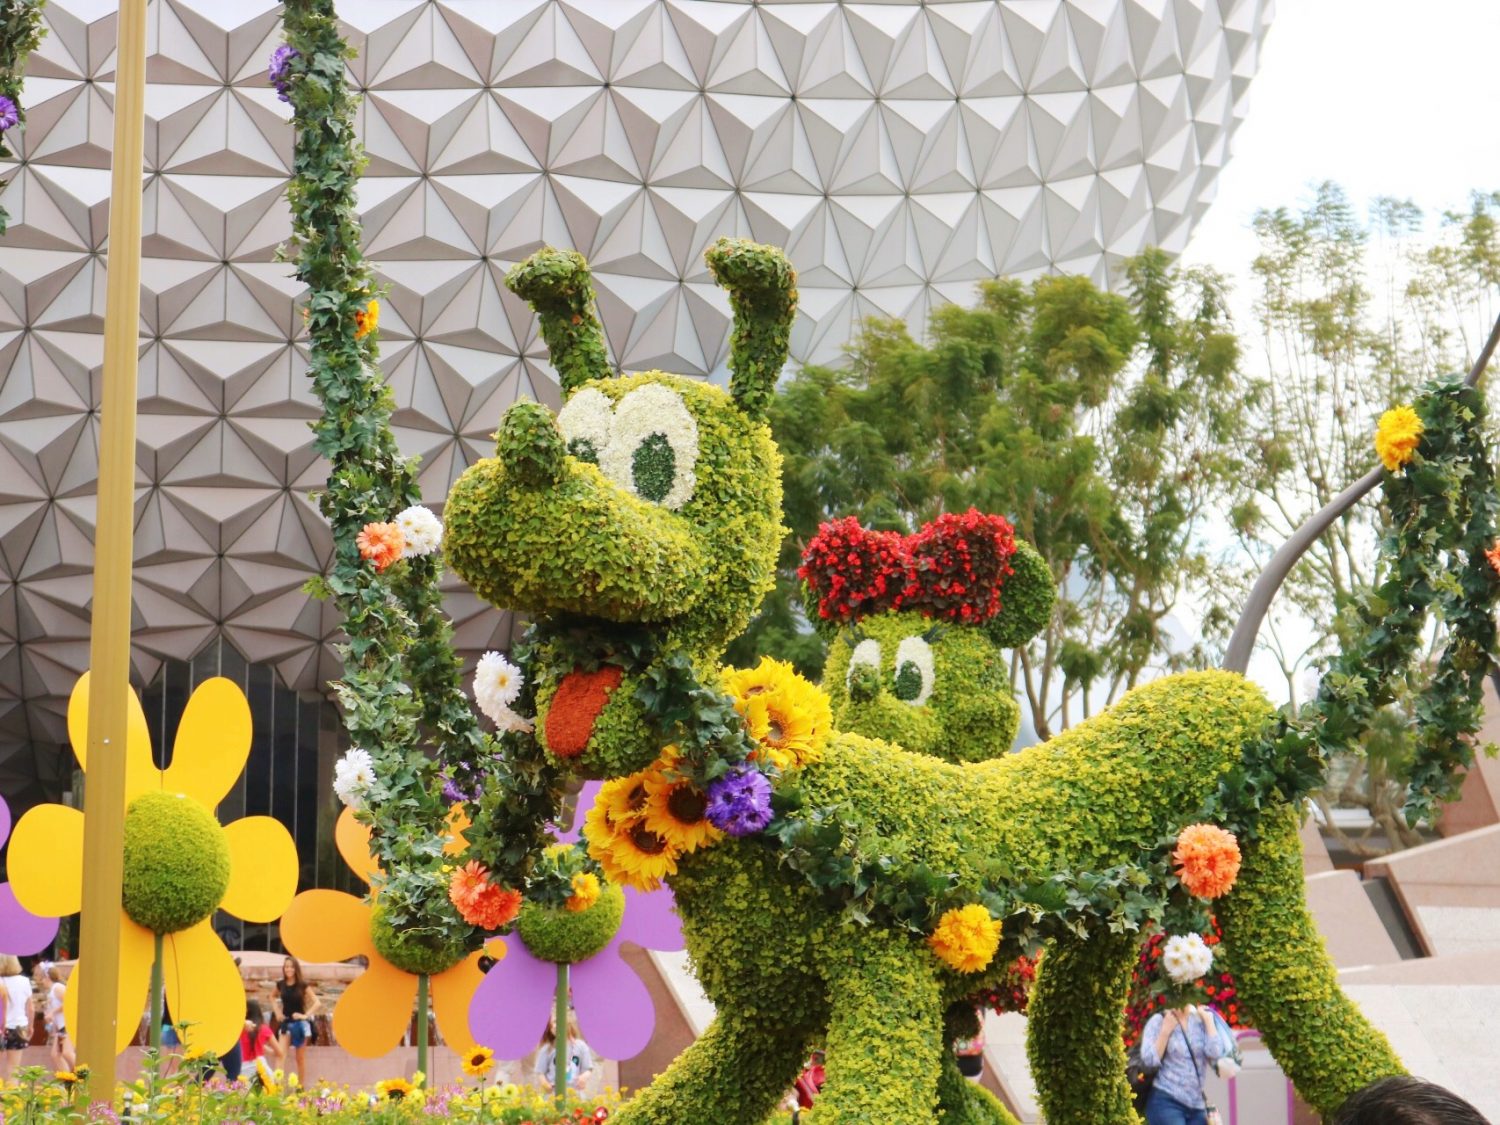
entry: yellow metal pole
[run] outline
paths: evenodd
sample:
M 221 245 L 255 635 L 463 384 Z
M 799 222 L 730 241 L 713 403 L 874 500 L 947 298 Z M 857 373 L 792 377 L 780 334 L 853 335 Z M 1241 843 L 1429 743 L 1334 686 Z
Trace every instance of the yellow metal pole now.
M 78 1060 L 91 1067 L 91 1094 L 96 1101 L 110 1101 L 114 1092 L 124 818 L 125 758 L 129 679 L 144 122 L 146 0 L 121 0 L 118 17 L 113 152 L 91 644 L 80 959 L 84 965 L 76 1028 Z

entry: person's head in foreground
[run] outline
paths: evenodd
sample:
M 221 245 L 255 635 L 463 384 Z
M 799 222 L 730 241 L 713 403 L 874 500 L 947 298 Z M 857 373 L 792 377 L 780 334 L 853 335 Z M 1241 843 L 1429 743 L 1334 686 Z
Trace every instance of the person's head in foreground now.
M 1487 1119 L 1467 1101 L 1438 1085 L 1416 1077 L 1400 1076 L 1382 1079 L 1368 1085 L 1347 1098 L 1332 1118 L 1331 1125 L 1490 1125 Z

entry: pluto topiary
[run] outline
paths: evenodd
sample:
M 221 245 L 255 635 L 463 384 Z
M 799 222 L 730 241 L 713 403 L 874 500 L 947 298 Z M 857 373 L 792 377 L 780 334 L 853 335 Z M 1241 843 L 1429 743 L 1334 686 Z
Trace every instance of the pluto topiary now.
M 500 424 L 496 456 L 473 465 L 455 485 L 446 508 L 448 561 L 485 599 L 534 619 L 520 655 L 532 735 L 510 734 L 513 768 L 608 779 L 584 831 L 611 881 L 672 885 L 695 972 L 719 1014 L 707 1032 L 615 1117 L 623 1125 L 764 1121 L 815 1043 L 826 1045 L 828 1079 L 816 1112 L 821 1124 L 1003 1121 L 996 1106 L 956 1090 L 946 1058 L 944 1017 L 954 1002 L 1000 979 L 1021 946 L 1076 933 L 1086 954 L 1054 976 L 1054 996 L 1080 978 L 1124 984 L 1133 942 L 1090 944 L 1091 926 L 1120 929 L 1159 908 L 1146 864 L 1159 841 L 1184 827 L 1257 738 L 1271 712 L 1259 690 L 1237 675 L 1200 671 L 1157 680 L 1043 746 L 1007 755 L 1015 710 L 993 661 L 997 646 L 1025 635 L 1049 612 L 1042 574 L 990 516 L 948 516 L 903 545 L 868 534 L 852 550 L 861 579 L 833 590 L 832 626 L 850 624 L 849 604 L 894 615 L 853 635 L 831 693 L 841 715 L 884 694 L 906 709 L 939 703 L 936 723 L 905 721 L 883 702 L 884 730 L 962 765 L 828 727 L 828 704 L 772 666 L 721 679 L 716 661 L 768 589 L 781 535 L 778 458 L 761 414 L 783 362 L 796 279 L 779 250 L 721 239 L 707 259 L 735 309 L 730 390 L 656 372 L 615 379 L 605 365 L 581 259 L 546 249 L 511 273 L 511 287 L 542 310 L 567 398 L 552 429 L 533 405 L 514 406 Z M 1094 1123 L 1132 1122 L 1118 1058 L 1118 1000 L 1113 1047 L 1094 1057 L 1048 1056 L 1043 1095 L 1050 1120 L 1081 1120 L 1056 1093 L 1079 1067 L 1094 1075 L 1084 1096 Z M 926 578 L 895 601 L 881 569 L 902 550 Z M 520 799 L 503 792 L 483 801 L 476 821 L 491 815 L 517 830 Z M 907 644 L 915 635 L 933 651 L 931 671 Z M 881 650 L 862 670 L 854 652 L 868 640 Z M 702 799 L 673 800 L 680 786 Z M 976 753 L 986 723 L 995 733 Z
M 125 822 L 122 906 L 131 920 L 154 933 L 163 935 L 183 931 L 208 917 L 222 903 L 230 878 L 230 853 L 223 829 L 203 804 L 183 794 L 158 791 L 138 796 L 127 809 Z

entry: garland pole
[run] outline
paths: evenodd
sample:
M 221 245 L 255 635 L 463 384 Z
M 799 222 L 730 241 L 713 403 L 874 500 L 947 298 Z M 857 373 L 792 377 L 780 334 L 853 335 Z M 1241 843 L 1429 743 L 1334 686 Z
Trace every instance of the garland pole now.
M 429 1081 L 428 1062 L 429 1020 L 429 977 L 427 973 L 418 974 L 417 1009 L 417 1069 L 424 1077 L 424 1081 Z
M 567 1093 L 567 1073 L 571 1046 L 569 1038 L 568 1016 L 569 966 L 567 962 L 558 962 L 557 967 L 557 977 L 554 1018 L 554 1094 L 559 1108 L 565 1105 Z
M 88 725 L 80 960 L 87 965 L 79 997 L 77 1038 L 78 1060 L 90 1067 L 95 1100 L 108 1104 L 115 1089 L 124 833 L 125 758 L 129 677 L 144 126 L 146 0 L 121 0 L 118 14 L 111 197 L 92 616 Z
M 154 949 L 150 980 L 149 1009 L 150 1014 L 148 1046 L 155 1050 L 160 1050 L 163 1019 L 163 935 L 154 933 L 153 940 Z

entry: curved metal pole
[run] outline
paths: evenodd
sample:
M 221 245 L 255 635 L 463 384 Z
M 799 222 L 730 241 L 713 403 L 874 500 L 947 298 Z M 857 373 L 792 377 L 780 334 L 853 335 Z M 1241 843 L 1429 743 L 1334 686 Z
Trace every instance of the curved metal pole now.
M 1377 467 L 1350 486 L 1298 528 L 1275 553 L 1256 580 L 1232 634 L 1222 665 L 1223 669 L 1243 674 L 1247 669 L 1254 645 L 1271 603 L 1293 567 L 1330 525 L 1373 489 L 1382 480 L 1383 468 Z M 1498 317 L 1487 341 L 1465 380 L 1467 386 L 1477 385 L 1500 341 L 1500 319 Z

